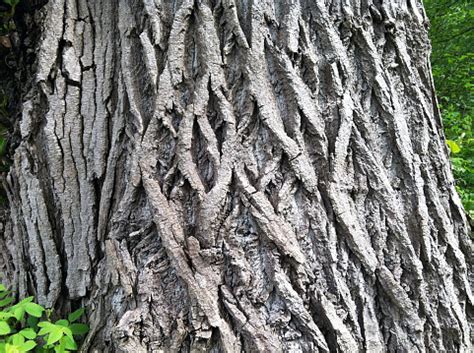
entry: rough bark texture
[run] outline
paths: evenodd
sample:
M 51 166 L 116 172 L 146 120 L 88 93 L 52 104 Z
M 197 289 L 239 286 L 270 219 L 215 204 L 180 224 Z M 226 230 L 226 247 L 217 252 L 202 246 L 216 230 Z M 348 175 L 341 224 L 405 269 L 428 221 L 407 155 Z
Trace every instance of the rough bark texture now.
M 35 74 L 22 108 L 21 138 L 7 182 L 12 215 L 1 238 L 0 266 L 21 294 L 33 292 L 41 303 L 67 310 L 82 305 L 88 309 L 91 332 L 85 340 L 84 351 L 101 352 L 470 352 L 473 299 L 470 284 L 472 249 L 467 222 L 454 187 L 430 72 L 426 17 L 420 0 L 381 1 L 377 0 L 169 0 L 51 0 L 36 16 L 42 19 Z

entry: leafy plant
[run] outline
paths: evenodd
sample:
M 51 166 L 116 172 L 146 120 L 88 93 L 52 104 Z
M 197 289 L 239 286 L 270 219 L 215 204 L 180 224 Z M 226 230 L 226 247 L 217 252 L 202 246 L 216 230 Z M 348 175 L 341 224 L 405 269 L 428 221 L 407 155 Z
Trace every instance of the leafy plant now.
M 10 15 L 12 18 L 15 12 L 16 6 L 19 4 L 20 0 L 3 0 L 4 3 L 9 5 L 11 9 Z
M 4 155 L 6 151 L 7 141 L 7 129 L 0 124 L 0 158 Z
M 431 22 L 430 36 L 432 45 L 432 53 L 431 60 L 436 89 L 443 120 L 447 142 L 451 151 L 451 159 L 457 190 L 461 197 L 464 207 L 470 216 L 474 219 L 474 64 L 474 2 L 470 0 L 425 0 L 424 5 Z
M 84 309 L 82 308 L 68 315 L 68 319 L 61 319 L 54 322 L 51 320 L 52 310 L 45 309 L 44 307 L 34 302 L 34 297 L 28 297 L 13 305 L 14 300 L 7 288 L 0 284 L 0 353 L 20 353 L 33 351 L 44 353 L 49 352 L 62 353 L 77 350 L 76 336 L 81 336 L 87 333 L 89 329 L 88 325 L 76 322 L 84 313 Z
M 3 0 L 3 4 L 5 4 L 10 8 L 5 8 L 4 5 L 2 6 L 2 10 L 0 12 L 0 35 L 2 39 L 2 46 L 9 42 L 9 35 L 16 30 L 15 22 L 13 18 L 15 14 L 16 7 L 20 1 L 18 0 Z

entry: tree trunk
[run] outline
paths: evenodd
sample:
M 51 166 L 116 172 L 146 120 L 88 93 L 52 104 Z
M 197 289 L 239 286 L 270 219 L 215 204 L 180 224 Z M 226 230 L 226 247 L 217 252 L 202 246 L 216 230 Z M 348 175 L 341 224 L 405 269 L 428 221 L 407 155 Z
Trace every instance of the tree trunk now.
M 23 295 L 30 291 L 43 304 L 65 311 L 86 306 L 91 331 L 84 341 L 83 352 L 468 352 L 472 350 L 473 297 L 471 291 L 472 246 L 467 221 L 455 190 L 430 71 L 427 20 L 420 0 L 381 1 L 317 0 L 139 0 L 101 1 L 51 0 L 35 15 L 42 28 L 30 91 L 24 96 L 20 126 L 21 137 L 7 181 L 11 215 L 0 244 L 9 249 L 1 254 L 0 265 L 10 282 Z

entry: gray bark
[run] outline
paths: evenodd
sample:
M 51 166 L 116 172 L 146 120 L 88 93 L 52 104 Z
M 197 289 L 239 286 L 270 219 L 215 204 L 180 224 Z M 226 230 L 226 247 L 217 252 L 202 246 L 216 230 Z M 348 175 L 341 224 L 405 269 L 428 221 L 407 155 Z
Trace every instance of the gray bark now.
M 36 16 L 42 32 L 31 89 L 22 101 L 21 137 L 7 181 L 11 215 L 0 242 L 6 250 L 0 255 L 0 266 L 19 293 L 33 292 L 41 303 L 67 311 L 82 305 L 87 308 L 91 333 L 86 337 L 83 350 L 94 352 L 467 352 L 472 350 L 473 297 L 471 292 L 472 244 L 465 215 L 455 190 L 430 71 L 427 20 L 420 0 L 379 1 L 321 0 L 139 0 L 101 1 L 51 0 Z

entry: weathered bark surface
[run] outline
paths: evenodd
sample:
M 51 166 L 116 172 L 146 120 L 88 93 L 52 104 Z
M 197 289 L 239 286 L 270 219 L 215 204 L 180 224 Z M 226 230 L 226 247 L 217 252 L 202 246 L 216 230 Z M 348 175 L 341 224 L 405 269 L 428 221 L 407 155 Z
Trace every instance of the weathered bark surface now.
M 0 266 L 22 294 L 32 290 L 43 304 L 59 307 L 85 305 L 92 330 L 85 342 L 84 351 L 101 352 L 337 352 L 469 352 L 472 348 L 471 334 L 473 297 L 468 277 L 472 266 L 472 248 L 467 222 L 454 188 L 430 71 L 426 16 L 419 0 L 380 1 L 318 0 L 153 0 L 52 0 L 45 6 L 34 81 L 22 107 L 21 139 L 8 180 L 11 219 L 0 241 L 8 250 L 1 253 Z

